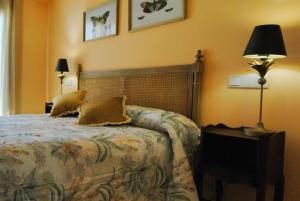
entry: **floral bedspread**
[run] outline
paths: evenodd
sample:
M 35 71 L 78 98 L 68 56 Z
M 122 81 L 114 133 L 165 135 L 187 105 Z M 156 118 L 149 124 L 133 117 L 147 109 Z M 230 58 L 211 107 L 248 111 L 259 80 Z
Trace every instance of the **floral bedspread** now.
M 199 143 L 200 131 L 192 121 L 181 115 L 161 110 L 134 106 L 127 106 L 127 111 L 133 121 L 131 125 L 107 127 L 94 127 L 80 126 L 76 124 L 77 118 L 51 118 L 46 115 L 23 115 L 4 117 L 0 117 L 0 201 L 198 201 L 197 194 L 187 156 L 193 153 Z

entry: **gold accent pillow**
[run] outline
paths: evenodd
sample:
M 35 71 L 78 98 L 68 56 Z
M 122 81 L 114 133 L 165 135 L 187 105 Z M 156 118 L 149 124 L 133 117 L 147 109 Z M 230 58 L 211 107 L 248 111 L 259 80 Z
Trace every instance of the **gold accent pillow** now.
M 50 116 L 53 117 L 60 117 L 77 112 L 79 107 L 83 104 L 84 99 L 87 92 L 88 91 L 78 91 L 74 92 L 68 93 L 55 97 L 53 100 L 53 107 Z
M 83 104 L 80 108 L 79 119 L 79 124 L 82 125 L 92 125 L 96 126 L 113 125 L 117 125 L 126 124 L 131 122 L 131 118 L 126 114 L 126 106 L 125 108 L 126 97 L 116 97 L 107 99 L 103 100 L 100 100 Z

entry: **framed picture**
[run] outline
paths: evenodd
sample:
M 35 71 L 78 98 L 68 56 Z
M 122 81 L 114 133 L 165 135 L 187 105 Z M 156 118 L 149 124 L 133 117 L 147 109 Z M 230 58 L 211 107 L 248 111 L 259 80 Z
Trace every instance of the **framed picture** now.
M 112 36 L 116 36 L 118 31 L 118 0 L 111 0 L 97 8 L 87 11 L 84 14 L 84 41 L 88 41 L 93 40 L 104 38 Z
M 155 26 L 164 24 L 177 21 L 182 20 L 186 18 L 186 0 L 129 0 L 129 30 L 134 31 Z

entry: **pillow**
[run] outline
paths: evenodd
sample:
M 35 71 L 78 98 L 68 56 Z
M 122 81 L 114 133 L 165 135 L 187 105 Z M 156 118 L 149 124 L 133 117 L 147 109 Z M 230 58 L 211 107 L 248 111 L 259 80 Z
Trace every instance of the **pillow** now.
M 169 133 L 169 136 L 172 132 L 174 135 L 169 137 L 171 137 L 173 141 L 176 134 L 178 138 L 181 142 L 183 146 L 191 164 L 193 164 L 194 154 L 197 148 L 200 143 L 200 138 L 201 132 L 197 125 L 190 119 L 180 114 L 159 109 L 143 107 L 142 106 L 126 105 L 127 110 L 127 114 L 129 115 L 132 120 L 131 124 L 134 126 L 153 130 Z
M 131 124 L 135 126 L 153 130 L 164 132 L 168 132 L 168 129 L 166 127 L 167 124 L 172 126 L 180 136 L 179 137 L 183 139 L 186 136 L 190 137 L 191 136 L 198 142 L 200 135 L 200 130 L 196 124 L 192 120 L 185 116 L 177 113 L 172 112 L 159 109 L 145 107 L 133 105 L 126 105 L 127 113 L 132 120 Z
M 160 109 L 150 108 L 139 106 L 131 105 L 126 106 L 127 110 L 127 114 L 131 117 L 132 121 L 131 124 L 138 127 L 159 131 L 163 132 L 168 133 L 174 144 L 174 136 L 177 135 L 177 137 L 181 142 L 187 156 L 192 167 L 194 167 L 194 155 L 200 143 L 200 138 L 201 132 L 197 125 L 190 119 L 183 115 L 177 113 L 165 111 Z
M 82 105 L 87 91 L 77 91 L 75 92 L 68 93 L 55 97 L 53 100 L 53 107 L 50 116 L 53 117 L 60 117 L 64 116 L 77 112 L 78 108 Z
M 93 125 L 97 126 L 112 125 L 117 125 L 126 124 L 131 122 L 131 118 L 126 114 L 126 106 L 125 108 L 126 97 L 115 97 L 113 98 L 106 99 L 104 100 L 100 100 L 93 102 L 83 104 L 80 108 L 79 120 L 79 124 L 82 125 Z

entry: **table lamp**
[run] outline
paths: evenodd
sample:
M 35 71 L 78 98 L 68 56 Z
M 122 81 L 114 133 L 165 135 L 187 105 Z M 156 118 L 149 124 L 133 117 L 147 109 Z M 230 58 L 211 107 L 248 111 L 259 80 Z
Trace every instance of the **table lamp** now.
M 69 72 L 68 64 L 67 59 L 64 59 L 62 58 L 58 60 L 56 68 L 56 72 L 60 72 L 61 73 L 57 76 L 60 78 L 61 82 L 61 87 L 60 94 L 62 94 L 62 90 L 63 80 L 66 76 L 64 73 L 65 72 Z
M 280 26 L 272 24 L 267 24 L 269 25 L 264 25 L 256 26 L 253 32 L 249 42 L 244 53 L 243 57 L 253 59 L 253 62 L 249 64 L 252 68 L 256 70 L 260 77 L 258 81 L 260 88 L 260 102 L 259 121 L 255 128 L 249 128 L 245 129 L 245 135 L 252 136 L 257 136 L 265 134 L 272 132 L 266 129 L 265 129 L 262 121 L 263 103 L 263 95 L 264 85 L 267 81 L 266 82 L 265 75 L 267 74 L 271 67 L 277 59 L 285 58 L 287 55 L 284 43 L 283 37 Z

